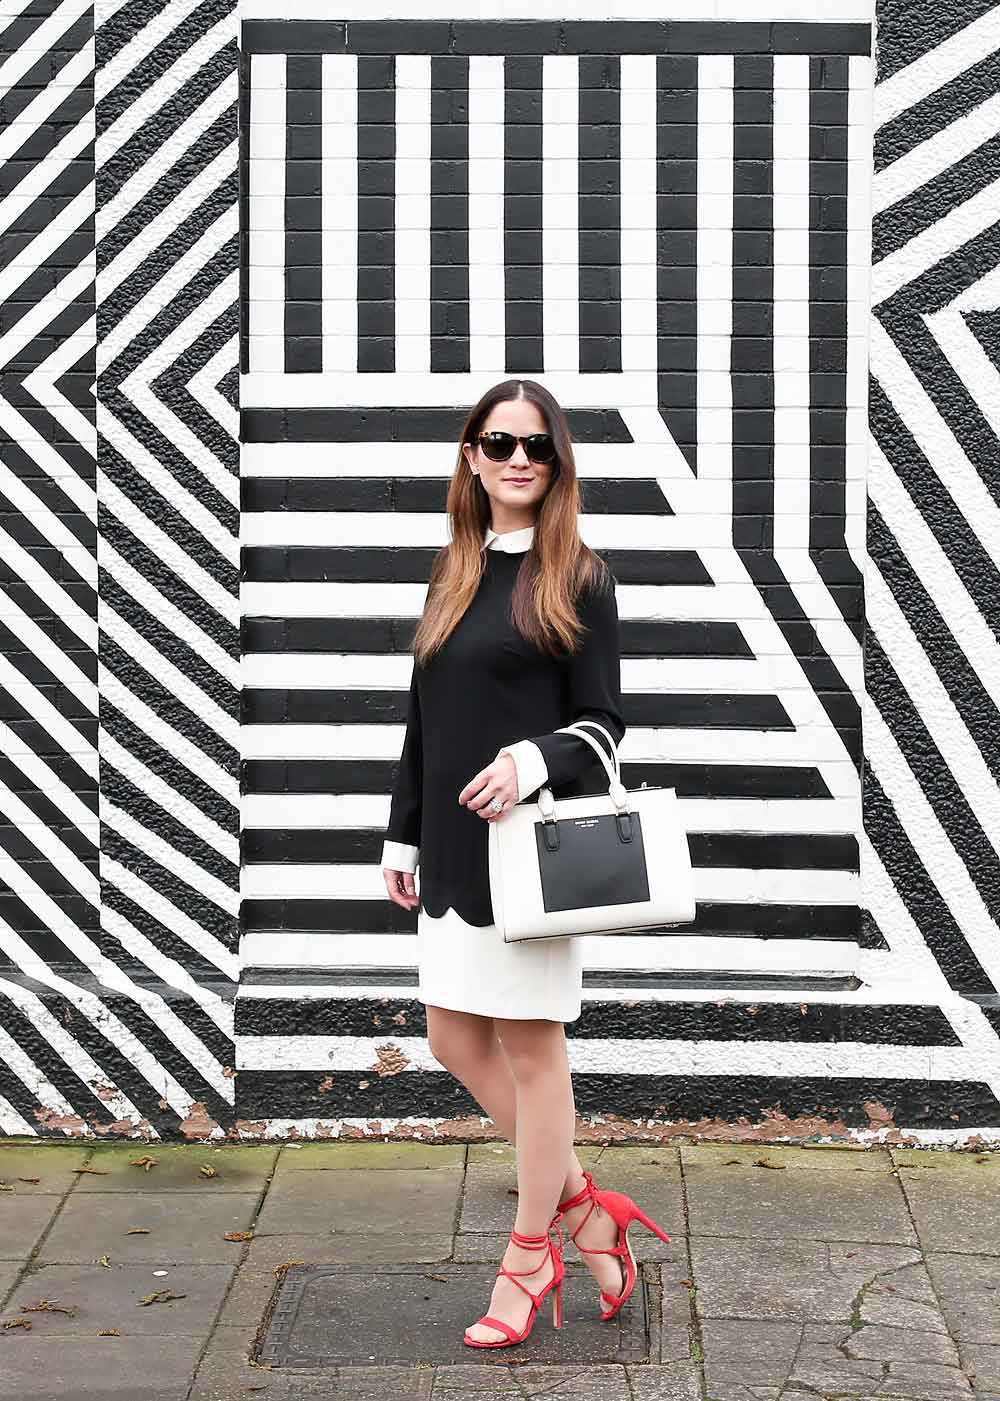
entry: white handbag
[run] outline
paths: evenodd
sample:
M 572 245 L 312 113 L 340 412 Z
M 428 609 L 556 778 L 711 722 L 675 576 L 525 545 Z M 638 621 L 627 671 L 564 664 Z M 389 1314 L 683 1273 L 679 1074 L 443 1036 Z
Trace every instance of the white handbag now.
M 615 933 L 688 922 L 695 918 L 695 903 L 689 847 L 674 788 L 646 786 L 626 791 L 621 781 L 618 748 L 607 728 L 595 721 L 583 720 L 556 731 L 577 734 L 595 749 L 609 777 L 609 793 L 566 798 L 556 803 L 549 787 L 541 786 L 536 802 L 525 799 L 489 826 L 488 865 L 494 920 L 507 943 L 568 935 Z M 590 725 L 606 734 L 615 765 L 597 741 L 581 727 Z

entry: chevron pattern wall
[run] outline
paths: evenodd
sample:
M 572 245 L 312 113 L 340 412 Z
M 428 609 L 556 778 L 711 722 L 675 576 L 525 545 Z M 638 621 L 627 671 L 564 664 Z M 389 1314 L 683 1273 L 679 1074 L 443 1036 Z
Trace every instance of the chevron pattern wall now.
M 2 328 L 0 334 L 2 718 L 0 877 L 0 1134 L 221 1136 L 233 1113 L 232 1001 L 238 974 L 239 756 L 237 24 L 233 5 L 153 7 L 5 0 L 0 10 Z

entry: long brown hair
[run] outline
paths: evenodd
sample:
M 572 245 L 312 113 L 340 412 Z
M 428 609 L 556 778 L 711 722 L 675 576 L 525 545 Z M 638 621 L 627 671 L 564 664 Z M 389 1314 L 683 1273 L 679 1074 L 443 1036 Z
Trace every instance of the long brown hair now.
M 461 445 L 473 442 L 487 417 L 497 403 L 517 399 L 529 400 L 538 406 L 557 449 L 549 488 L 538 509 L 532 541 L 517 574 L 511 602 L 511 620 L 525 639 L 540 649 L 555 653 L 563 648 L 573 652 L 585 630 L 574 605 L 581 591 L 605 581 L 608 573 L 604 560 L 579 537 L 577 522 L 580 509 L 580 495 L 569 425 L 565 412 L 546 388 L 532 379 L 509 379 L 491 387 L 471 409 L 462 428 L 456 467 L 448 489 L 446 511 L 452 523 L 452 540 L 434 556 L 424 610 L 414 635 L 413 652 L 415 663 L 423 666 L 444 643 L 475 597 L 485 565 L 483 541 L 491 519 L 490 499 L 479 476 L 471 471 Z

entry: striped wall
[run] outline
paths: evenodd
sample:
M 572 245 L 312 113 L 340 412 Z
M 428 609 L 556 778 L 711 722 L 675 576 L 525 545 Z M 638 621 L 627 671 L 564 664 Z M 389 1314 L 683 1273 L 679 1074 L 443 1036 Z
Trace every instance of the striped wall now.
M 312 0 L 168 6 L 147 22 L 131 7 L 0 0 L 0 260 L 5 281 L 0 339 L 4 736 L 0 778 L 0 1134 L 196 1137 L 479 1132 L 478 1108 L 429 1054 L 414 965 L 415 918 L 386 900 L 378 860 L 402 733 L 412 637 L 434 552 L 447 540 L 444 495 L 465 408 L 499 377 L 540 377 L 569 410 L 583 488 L 582 532 L 620 581 L 625 783 L 673 783 L 682 797 L 696 866 L 699 918 L 689 931 L 588 941 L 583 1016 L 568 1028 L 578 1107 L 597 1133 L 887 1137 L 961 1144 L 1000 1139 L 1000 957 L 996 889 L 997 310 L 996 151 L 1000 6 L 882 4 L 873 92 L 872 17 L 863 0 L 680 5 L 533 2 L 530 19 L 466 20 L 432 1 L 329 10 Z

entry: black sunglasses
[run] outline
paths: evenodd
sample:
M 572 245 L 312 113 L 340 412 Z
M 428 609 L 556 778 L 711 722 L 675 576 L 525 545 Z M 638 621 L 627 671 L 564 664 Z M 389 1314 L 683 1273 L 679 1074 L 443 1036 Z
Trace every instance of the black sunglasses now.
M 518 443 L 522 444 L 529 461 L 545 464 L 550 463 L 557 457 L 553 437 L 548 433 L 537 433 L 525 436 L 519 436 L 503 431 L 478 433 L 476 440 L 482 448 L 484 455 L 493 462 L 504 462 L 511 458 Z

